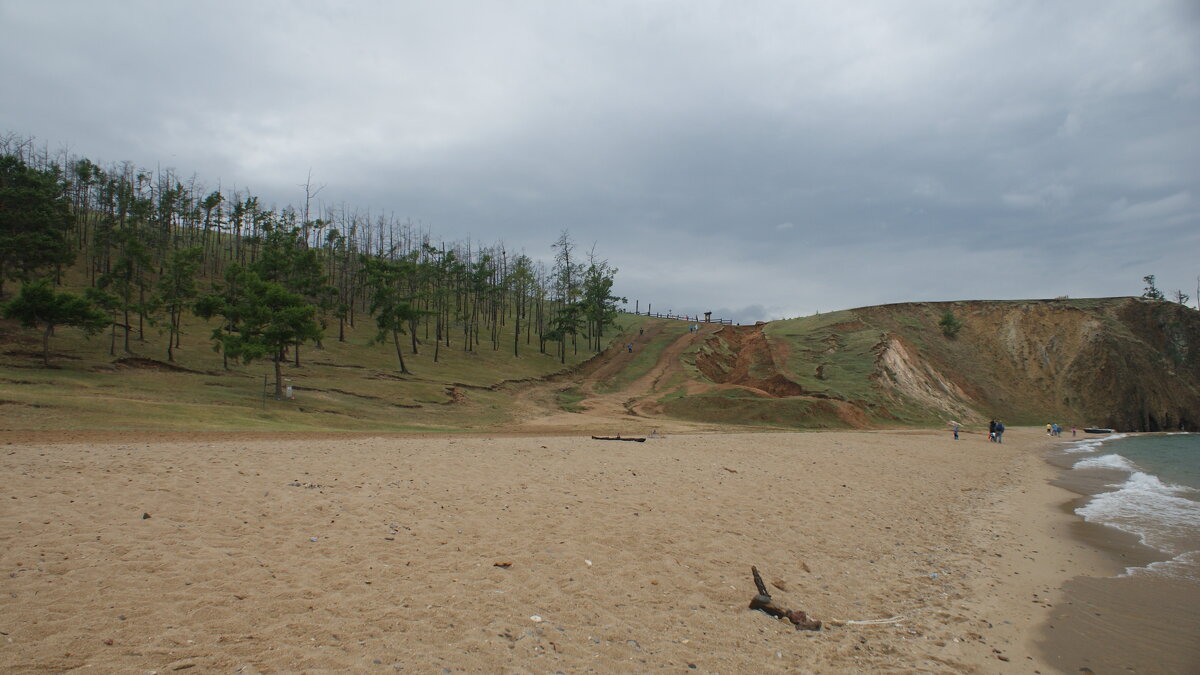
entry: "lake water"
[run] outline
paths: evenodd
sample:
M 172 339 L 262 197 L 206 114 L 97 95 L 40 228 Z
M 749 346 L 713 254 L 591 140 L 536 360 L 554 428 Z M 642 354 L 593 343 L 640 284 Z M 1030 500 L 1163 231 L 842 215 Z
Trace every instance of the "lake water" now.
M 1178 434 L 1117 435 L 1082 440 L 1064 445 L 1061 465 L 1070 466 L 1068 481 L 1078 484 L 1092 484 L 1092 497 L 1074 511 L 1084 519 L 1134 534 L 1144 544 L 1163 553 L 1164 560 L 1144 567 L 1130 568 L 1126 574 L 1159 574 L 1173 576 L 1200 583 L 1200 434 Z

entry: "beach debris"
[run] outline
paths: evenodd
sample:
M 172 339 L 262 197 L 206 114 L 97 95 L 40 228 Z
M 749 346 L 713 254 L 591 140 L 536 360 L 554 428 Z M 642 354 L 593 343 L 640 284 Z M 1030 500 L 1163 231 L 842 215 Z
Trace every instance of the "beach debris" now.
M 623 437 L 619 434 L 613 437 L 603 436 L 590 436 L 594 440 L 617 441 L 640 442 L 645 442 L 646 439 L 642 437 Z
M 512 566 L 514 562 L 508 561 L 500 561 L 493 563 L 494 567 L 504 568 L 508 568 Z
M 150 514 L 146 512 L 144 512 L 141 517 L 143 520 L 152 518 Z
M 535 623 L 539 623 L 543 622 L 543 618 L 541 616 L 537 615 L 532 615 L 529 619 Z
M 752 573 L 758 593 L 749 604 L 749 608 L 761 611 L 776 618 L 786 618 L 794 625 L 797 630 L 808 630 L 817 631 L 821 630 L 822 621 L 810 618 L 803 610 L 789 610 L 776 604 L 771 597 L 756 567 L 752 565 Z
M 315 537 L 310 537 L 310 541 L 316 543 L 314 542 L 318 542 L 318 537 L 317 537 L 313 536 Z

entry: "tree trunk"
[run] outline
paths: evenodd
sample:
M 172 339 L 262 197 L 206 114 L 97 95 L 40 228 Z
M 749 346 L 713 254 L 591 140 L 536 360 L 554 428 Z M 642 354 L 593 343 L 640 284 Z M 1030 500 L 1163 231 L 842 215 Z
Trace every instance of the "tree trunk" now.
M 283 400 L 282 371 L 282 364 L 284 357 L 282 347 L 276 350 L 274 361 L 275 379 L 275 396 L 276 400 Z
M 42 343 L 43 341 L 43 364 L 45 368 L 50 366 L 48 355 L 49 351 L 49 338 L 53 332 L 54 326 L 53 324 L 47 323 L 43 336 Z
M 436 323 L 435 321 L 435 342 L 434 340 L 435 348 L 433 359 L 434 363 L 438 363 L 439 359 L 441 342 L 441 333 L 442 329 L 441 322 L 441 317 L 439 313 Z
M 124 324 L 124 351 L 128 354 L 132 354 L 130 347 L 130 338 L 131 328 L 129 315 L 129 311 L 126 307 L 123 312 Z
M 176 331 L 178 330 L 177 321 L 177 314 L 173 309 L 169 315 L 170 329 L 168 336 L 168 347 L 167 352 L 168 358 L 168 362 L 174 362 L 174 351 Z
M 402 374 L 411 374 L 408 370 L 404 361 L 401 347 L 399 339 L 399 331 L 395 330 L 392 330 L 394 346 L 400 363 L 400 370 Z

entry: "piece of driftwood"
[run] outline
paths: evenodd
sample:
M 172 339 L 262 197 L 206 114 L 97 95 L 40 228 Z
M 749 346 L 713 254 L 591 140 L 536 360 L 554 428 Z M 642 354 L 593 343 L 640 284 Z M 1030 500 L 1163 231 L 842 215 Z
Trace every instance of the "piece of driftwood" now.
M 623 438 L 619 434 L 614 437 L 594 436 L 596 435 L 590 436 L 594 440 L 618 441 L 641 442 L 645 442 L 646 438 L 633 437 Z
M 822 622 L 808 617 L 804 611 L 798 610 L 789 610 L 778 605 L 773 601 L 756 567 L 752 566 L 752 573 L 758 593 L 751 601 L 749 607 L 777 618 L 786 618 L 794 625 L 797 630 L 810 630 L 817 631 L 821 630 Z

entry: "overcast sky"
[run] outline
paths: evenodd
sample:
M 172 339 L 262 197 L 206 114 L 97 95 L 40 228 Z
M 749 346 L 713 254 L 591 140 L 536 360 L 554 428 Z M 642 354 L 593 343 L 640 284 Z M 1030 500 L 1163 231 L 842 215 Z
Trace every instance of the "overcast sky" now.
M 172 167 L 207 184 L 248 188 L 269 204 L 302 204 L 309 169 L 322 201 L 412 219 L 446 240 L 498 241 L 548 262 L 562 229 L 619 269 L 615 292 L 660 311 L 705 312 L 746 322 L 901 301 L 1139 295 L 1144 274 L 1157 274 L 1160 289 L 1196 294 L 1200 264 L 1200 1 L 1097 1 L 629 2 L 217 2 L 0 0 L 0 129 L 98 161 Z

